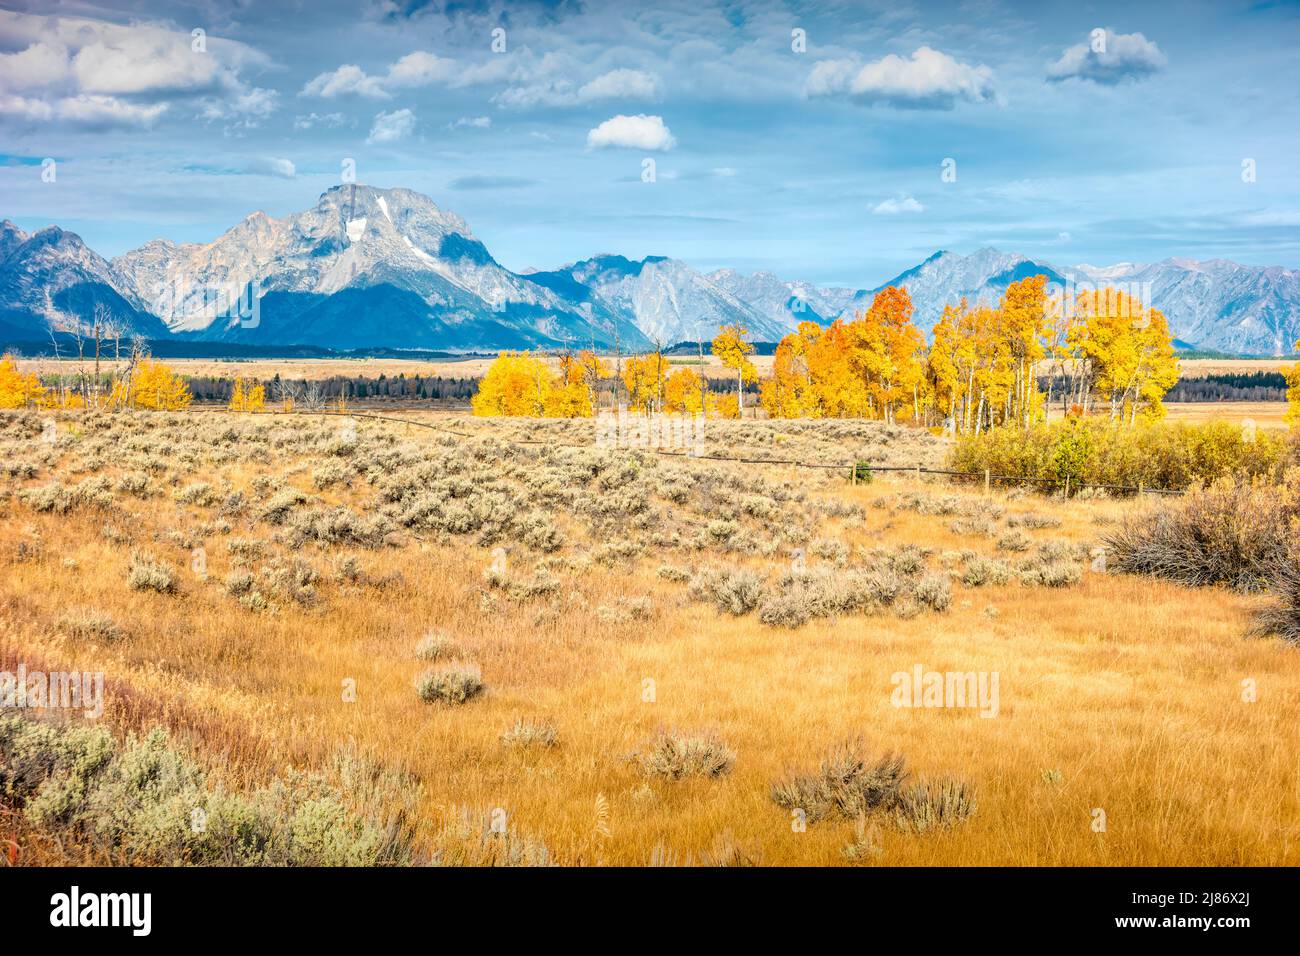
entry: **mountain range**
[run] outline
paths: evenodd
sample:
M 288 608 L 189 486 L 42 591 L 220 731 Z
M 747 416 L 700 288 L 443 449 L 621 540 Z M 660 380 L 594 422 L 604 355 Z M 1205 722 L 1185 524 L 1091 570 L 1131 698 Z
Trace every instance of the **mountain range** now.
M 713 337 L 720 325 L 739 322 L 759 341 L 775 342 L 805 320 L 825 324 L 867 308 L 875 292 L 887 285 L 904 285 L 912 296 L 917 324 L 928 333 L 946 305 L 962 299 L 995 304 L 1010 282 L 1041 273 L 1060 288 L 1117 285 L 1163 311 L 1180 346 L 1242 354 L 1288 354 L 1300 333 L 1300 270 L 1171 258 L 1152 264 L 1063 267 L 986 247 L 966 256 L 943 250 L 875 288 L 821 287 L 760 271 L 749 276 L 727 268 L 704 274 L 683 261 L 657 255 L 635 260 L 607 253 L 547 271 L 514 272 L 499 264 L 462 218 L 415 191 L 350 184 L 329 188 L 312 208 L 278 220 L 257 211 L 208 244 L 178 244 L 161 238 L 107 261 L 74 235 L 53 225 L 29 235 L 7 220 L 0 224 L 0 344 L 47 342 L 52 328 L 89 327 L 97 311 L 128 335 L 256 347 L 303 345 L 340 350 L 375 348 L 475 351 L 591 345 L 636 350 Z

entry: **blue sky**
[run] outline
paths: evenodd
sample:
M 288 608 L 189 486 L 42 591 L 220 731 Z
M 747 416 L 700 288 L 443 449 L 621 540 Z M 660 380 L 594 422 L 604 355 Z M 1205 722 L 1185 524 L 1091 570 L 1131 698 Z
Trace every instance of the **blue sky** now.
M 30 229 L 57 222 L 109 256 L 155 238 L 207 242 L 257 208 L 276 217 L 308 207 L 339 178 L 342 159 L 355 159 L 358 182 L 417 189 L 462 215 L 503 265 L 546 268 L 601 252 L 671 255 L 701 268 L 769 269 L 786 278 L 870 288 L 942 247 L 966 254 L 986 244 L 1063 264 L 1221 257 L 1258 265 L 1300 266 L 1300 2 L 1056 3 L 781 0 L 515 3 L 385 0 L 357 3 L 6 3 L 0 14 L 0 215 Z M 42 182 L 41 160 L 56 160 L 54 182 Z M 643 181 L 644 161 L 654 160 L 654 182 Z

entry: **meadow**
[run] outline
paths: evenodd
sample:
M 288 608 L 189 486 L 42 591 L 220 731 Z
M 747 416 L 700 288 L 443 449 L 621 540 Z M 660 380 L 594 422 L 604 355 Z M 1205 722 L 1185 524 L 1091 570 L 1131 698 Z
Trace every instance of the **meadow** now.
M 342 416 L 194 412 L 8 413 L 0 419 L 0 669 L 104 672 L 104 739 L 35 738 L 15 711 L 0 711 L 0 838 L 8 862 L 259 862 L 860 865 L 1280 865 L 1297 863 L 1300 657 L 1292 644 L 1251 634 L 1262 596 L 1112 572 L 1099 549 L 1110 532 L 1160 504 L 1147 498 L 1055 497 L 887 471 L 856 482 L 844 470 L 775 463 L 942 464 L 947 443 L 920 429 L 861 421 L 708 422 L 706 453 L 757 460 L 748 464 L 596 446 L 591 422 L 406 415 L 434 428 Z M 996 696 L 958 706 L 904 706 L 898 688 L 918 673 L 977 675 Z

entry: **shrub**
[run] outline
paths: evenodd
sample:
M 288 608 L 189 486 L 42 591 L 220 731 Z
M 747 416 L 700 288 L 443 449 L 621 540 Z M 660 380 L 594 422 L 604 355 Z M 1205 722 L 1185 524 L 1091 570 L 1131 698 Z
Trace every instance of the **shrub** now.
M 895 823 L 902 830 L 919 833 L 938 828 L 950 828 L 964 821 L 974 813 L 977 806 L 972 789 L 959 780 L 921 781 L 907 788 L 900 793 L 893 811 Z
M 1036 561 L 1026 562 L 1019 571 L 1019 577 L 1022 584 L 1030 586 L 1063 587 L 1078 583 L 1082 577 L 1082 568 L 1078 563 L 1059 560 L 1053 561 Z
M 246 570 L 235 570 L 225 578 L 224 585 L 228 594 L 232 596 L 240 596 L 248 593 L 252 590 L 255 580 L 253 574 Z
M 128 578 L 129 586 L 134 590 L 153 590 L 160 593 L 173 593 L 176 589 L 172 568 L 159 562 L 151 555 L 137 551 L 132 554 Z
M 1040 424 L 1028 430 L 1005 426 L 960 438 L 949 457 L 950 468 L 975 474 L 990 470 L 993 474 L 1042 479 L 1063 485 L 1068 475 L 1072 488 L 1080 484 L 1173 489 L 1179 490 L 1229 477 L 1248 478 L 1259 476 L 1279 477 L 1286 462 L 1286 439 L 1267 431 L 1259 431 L 1251 441 L 1238 426 L 1225 422 L 1194 424 L 1148 421 L 1129 426 L 1099 418 Z
M 987 585 L 1000 585 L 1008 583 L 1012 576 L 1011 569 L 1005 562 L 977 555 L 967 560 L 960 579 L 963 584 L 969 587 L 981 587 Z
M 417 690 L 421 699 L 427 702 L 435 702 L 451 704 L 461 704 L 480 693 L 483 689 L 480 669 L 476 665 L 464 663 L 454 663 L 443 667 L 426 671 L 417 681 Z
M 1256 612 L 1254 633 L 1258 636 L 1276 636 L 1293 645 L 1300 645 L 1300 549 L 1293 549 L 1292 553 L 1273 571 L 1270 581 L 1272 593 L 1270 603 Z
M 205 772 L 187 755 L 174 747 L 162 728 L 119 742 L 105 729 L 43 723 L 23 717 L 0 717 L 0 805 L 19 813 L 23 824 L 58 845 L 80 848 L 92 858 L 116 865 L 219 865 L 342 866 L 400 864 L 412 862 L 411 831 L 408 822 L 410 783 L 344 758 L 335 768 L 349 798 L 318 775 L 296 774 L 248 792 L 232 792 L 210 782 Z M 397 803 L 404 809 L 391 816 L 383 807 Z
M 821 763 L 817 771 L 811 774 L 793 775 L 773 785 L 771 795 L 774 802 L 791 811 L 802 810 L 808 822 L 814 822 L 833 815 L 854 819 L 870 811 L 894 806 L 907 775 L 903 755 L 888 754 L 873 761 L 863 756 L 857 744 L 847 744 L 833 750 Z
M 690 776 L 718 777 L 728 772 L 734 763 L 735 755 L 724 743 L 712 736 L 663 732 L 658 735 L 646 752 L 640 755 L 640 761 L 643 772 L 649 776 L 658 776 L 673 780 L 678 780 Z
M 123 637 L 123 631 L 110 615 L 92 610 L 76 610 L 63 615 L 58 622 L 58 628 L 69 636 L 79 640 L 115 641 Z
M 501 734 L 501 742 L 507 746 L 527 749 L 535 747 L 546 748 L 554 747 L 558 740 L 558 732 L 554 723 L 548 720 L 530 720 L 518 717 L 513 724 Z
M 175 501 L 184 504 L 191 504 L 201 507 L 208 507 L 215 503 L 216 498 L 211 485 L 204 482 L 199 482 L 188 485 L 174 494 Z
M 433 661 L 450 657 L 455 649 L 455 645 L 451 638 L 441 632 L 427 632 L 415 646 L 415 656 L 420 660 Z
M 1295 478 L 1282 487 L 1255 482 L 1220 482 L 1206 490 L 1190 492 L 1182 501 L 1163 503 L 1102 536 L 1108 551 L 1108 567 L 1115 571 L 1161 577 L 1192 586 L 1223 584 L 1237 591 L 1252 592 L 1266 587 L 1274 570 L 1286 564 L 1290 547 L 1292 519 L 1298 514 Z
M 700 572 L 693 578 L 690 586 L 691 592 L 697 599 L 712 601 L 721 611 L 737 616 L 743 615 L 757 607 L 762 598 L 765 587 L 765 580 L 755 572 L 747 569 L 728 571 L 720 569 L 707 569 Z

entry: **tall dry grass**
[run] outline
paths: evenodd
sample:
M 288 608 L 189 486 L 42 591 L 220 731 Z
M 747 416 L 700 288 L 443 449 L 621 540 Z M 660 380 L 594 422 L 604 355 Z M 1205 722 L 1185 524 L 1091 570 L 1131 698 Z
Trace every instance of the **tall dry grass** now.
M 509 446 L 474 445 L 506 488 L 522 490 L 565 537 L 555 552 L 417 526 L 392 530 L 295 519 L 294 514 L 347 507 L 363 523 L 383 516 L 382 476 L 316 487 L 311 475 L 326 463 L 444 450 L 437 438 L 363 421 L 351 453 L 312 422 L 274 423 L 265 443 L 193 415 L 129 421 L 101 435 L 79 419 L 63 421 L 59 446 L 42 448 L 36 430 L 4 430 L 5 460 L 33 463 L 4 477 L 0 499 L 0 668 L 103 669 L 110 685 L 104 722 L 118 733 L 164 725 L 229 787 L 251 791 L 294 767 L 326 774 L 342 749 L 417 781 L 414 843 L 442 862 L 1046 865 L 1296 864 L 1299 656 L 1283 642 L 1246 639 L 1254 598 L 1141 578 L 1088 572 L 1064 587 L 960 581 L 971 561 L 1031 562 L 1044 544 L 1057 559 L 1087 566 L 1081 557 L 1134 503 L 983 496 L 941 485 L 880 481 L 866 488 L 777 466 L 758 467 L 766 490 L 746 485 L 756 471 L 700 462 L 673 465 L 719 473 L 717 482 L 687 488 L 676 473 L 648 491 L 648 509 L 612 522 L 564 503 L 565 487 L 533 486 L 537 465 Z M 898 560 L 904 546 L 920 546 L 926 573 L 949 577 L 947 609 L 863 609 L 780 628 L 700 602 L 659 566 L 745 568 L 775 586 L 797 544 L 782 533 L 798 524 L 808 568 L 834 571 L 838 549 L 811 549 L 817 538 L 842 542 L 846 572 Z M 833 815 L 799 828 L 772 796 L 773 784 L 814 768 L 833 746 L 858 740 L 869 754 L 899 753 L 919 781 L 959 781 L 978 807 L 966 820 L 917 832 L 882 814 L 863 821 Z M 894 707 L 894 674 L 924 670 L 998 672 L 998 716 L 982 719 L 974 709 Z M 459 702 L 422 701 L 415 683 L 432 665 L 418 650 L 431 631 L 446 637 L 452 657 L 481 673 L 482 691 Z M 717 744 L 728 757 L 725 773 L 647 774 L 646 762 L 667 735 Z M 100 475 L 111 498 L 40 510 L 17 492 L 58 482 L 72 490 Z M 24 864 L 54 860 L 49 844 L 9 812 L 0 821 Z M 130 587 L 133 550 L 175 570 L 172 591 Z M 1031 550 L 1021 556 L 996 549 L 1012 518 L 1030 512 Z M 521 720 L 554 729 L 551 745 L 525 748 L 502 740 Z M 277 525 L 262 507 L 289 488 L 304 496 Z M 217 489 L 210 506 L 177 499 L 197 480 Z M 636 547 L 590 561 L 600 548 L 622 541 Z M 226 581 L 250 573 L 250 589 L 231 594 Z M 734 520 L 737 530 L 709 535 L 710 520 Z M 604 502 L 641 485 L 594 490 Z M 147 474 L 143 498 L 122 476 Z M 316 571 L 311 583 L 293 571 L 295 559 Z M 193 570 L 193 547 L 207 554 L 202 575 Z

